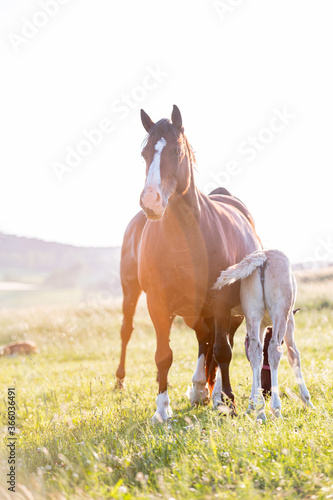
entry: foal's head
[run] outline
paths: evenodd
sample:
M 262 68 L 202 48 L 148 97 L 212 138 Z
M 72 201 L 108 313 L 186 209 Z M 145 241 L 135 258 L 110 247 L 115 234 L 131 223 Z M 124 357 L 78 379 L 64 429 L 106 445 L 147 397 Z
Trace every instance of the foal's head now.
M 140 197 L 140 204 L 149 219 L 160 219 L 163 215 L 170 199 L 176 194 L 185 194 L 189 187 L 191 182 L 192 165 L 195 161 L 193 152 L 184 134 L 181 115 L 178 107 L 174 105 L 172 113 L 171 122 L 167 119 L 163 119 L 154 124 L 151 118 L 141 109 L 141 119 L 144 127 L 148 134 L 144 147 L 142 151 L 142 155 L 146 163 L 146 180 L 145 185 Z

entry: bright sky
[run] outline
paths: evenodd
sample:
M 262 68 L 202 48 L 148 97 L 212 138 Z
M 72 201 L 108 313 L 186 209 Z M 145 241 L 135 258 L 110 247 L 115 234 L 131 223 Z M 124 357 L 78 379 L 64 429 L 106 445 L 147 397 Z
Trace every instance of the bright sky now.
M 332 29 L 333 4 L 331 0 L 322 0 L 319 4 L 309 0 L 269 2 L 265 0 L 171 0 L 164 2 L 154 0 L 100 1 L 76 0 L 0 0 L 1 64 L 0 95 L 0 158 L 2 177 L 0 203 L 0 231 L 79 245 L 105 246 L 121 244 L 123 233 L 128 221 L 139 209 L 139 196 L 144 184 L 144 165 L 140 157 L 140 147 L 145 135 L 138 110 L 143 107 L 154 120 L 170 116 L 174 102 L 181 109 L 186 135 L 196 152 L 198 162 L 197 185 L 206 192 L 218 185 L 225 185 L 248 206 L 256 221 L 258 233 L 266 245 L 284 250 L 293 261 L 325 255 L 333 260 L 332 195 L 332 118 L 333 114 Z

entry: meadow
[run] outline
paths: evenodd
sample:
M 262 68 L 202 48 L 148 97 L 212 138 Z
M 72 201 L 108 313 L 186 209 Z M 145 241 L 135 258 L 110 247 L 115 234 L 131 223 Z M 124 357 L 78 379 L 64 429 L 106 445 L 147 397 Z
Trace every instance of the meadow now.
M 257 423 L 253 416 L 245 415 L 251 384 L 251 369 L 244 353 L 244 324 L 237 333 L 231 367 L 231 378 L 237 402 L 238 418 L 221 416 L 211 405 L 192 408 L 186 395 L 196 363 L 197 345 L 194 333 L 186 327 L 181 319 L 176 319 L 171 336 L 174 359 L 170 372 L 169 392 L 174 415 L 169 423 L 152 425 L 150 419 L 154 413 L 157 389 L 154 359 L 155 335 L 143 299 L 139 306 L 135 320 L 135 330 L 128 348 L 126 385 L 123 391 L 114 391 L 115 376 L 120 348 L 119 330 L 122 318 L 120 301 L 105 302 L 99 301 L 34 308 L 4 309 L 0 312 L 0 344 L 21 339 L 31 339 L 38 345 L 39 353 L 26 357 L 1 358 L 1 454 L 0 499 L 133 499 L 290 498 L 315 499 L 333 498 L 333 268 L 314 274 L 299 273 L 299 292 L 297 304 L 302 310 L 297 314 L 295 337 L 302 359 L 303 374 L 316 409 L 304 409 L 298 395 L 297 383 L 285 355 L 280 363 L 280 385 L 283 419 L 273 419 L 268 410 L 266 424 Z M 16 494 L 8 492 L 6 483 L 8 470 L 7 425 L 7 387 L 15 387 L 17 408 L 17 461 Z

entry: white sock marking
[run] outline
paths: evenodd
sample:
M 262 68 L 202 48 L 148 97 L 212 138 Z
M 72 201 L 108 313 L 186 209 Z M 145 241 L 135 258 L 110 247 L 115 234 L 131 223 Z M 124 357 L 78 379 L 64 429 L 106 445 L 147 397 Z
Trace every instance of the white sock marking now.
M 195 383 L 205 384 L 206 382 L 205 369 L 205 355 L 201 354 L 197 361 L 197 366 L 192 378 L 192 382 Z
M 158 394 L 156 402 L 157 404 L 157 409 L 153 417 L 152 418 L 152 423 L 162 422 L 166 420 L 172 416 L 172 410 L 170 406 L 170 401 L 167 390 L 163 393 Z
M 206 387 L 205 361 L 205 355 L 201 354 L 197 362 L 197 366 L 192 378 L 193 387 L 190 389 L 189 396 L 191 404 L 194 405 L 200 402 L 206 401 L 208 397 L 208 390 Z
M 221 391 L 222 393 L 222 381 L 221 372 L 219 367 L 217 367 L 216 380 L 214 386 L 212 395 L 213 403 L 213 408 L 217 408 L 219 404 L 222 404 Z

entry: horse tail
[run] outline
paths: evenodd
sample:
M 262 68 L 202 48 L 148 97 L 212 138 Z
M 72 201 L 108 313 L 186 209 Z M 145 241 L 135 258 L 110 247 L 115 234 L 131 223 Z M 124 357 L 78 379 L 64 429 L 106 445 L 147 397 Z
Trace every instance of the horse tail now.
M 239 263 L 229 267 L 224 271 L 222 271 L 219 277 L 213 287 L 214 290 L 219 290 L 223 287 L 231 284 L 236 281 L 244 279 L 249 276 L 258 268 L 264 265 L 267 261 L 267 257 L 263 251 L 256 251 L 246 257 Z

